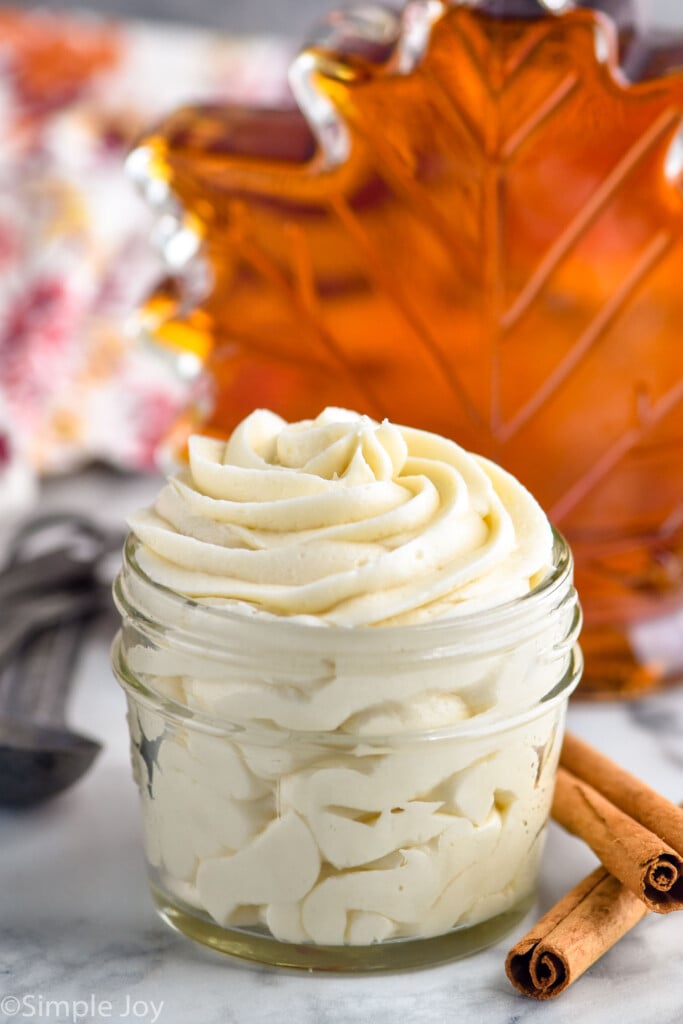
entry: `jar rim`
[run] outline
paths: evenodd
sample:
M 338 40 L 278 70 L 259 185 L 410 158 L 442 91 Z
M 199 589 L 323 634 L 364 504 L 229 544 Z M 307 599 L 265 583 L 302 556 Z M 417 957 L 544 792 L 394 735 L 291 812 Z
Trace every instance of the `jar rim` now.
M 264 624 L 272 646 L 287 645 L 302 653 L 319 651 L 322 644 L 328 650 L 331 641 L 338 639 L 342 649 L 346 639 L 353 634 L 355 651 L 364 656 L 383 655 L 391 650 L 444 652 L 444 648 L 470 649 L 473 636 L 484 633 L 498 638 L 504 647 L 506 631 L 518 634 L 542 621 L 544 615 L 566 599 L 576 601 L 576 594 L 573 588 L 573 558 L 567 540 L 553 527 L 553 564 L 549 572 L 530 590 L 524 594 L 498 604 L 445 616 L 418 623 L 353 627 L 339 624 L 278 615 L 244 605 L 219 606 L 183 594 L 157 582 L 142 569 L 135 554 L 141 543 L 132 531 L 127 535 L 123 551 L 123 567 L 114 584 L 114 599 L 120 614 L 145 622 L 154 631 L 164 631 L 164 623 L 157 620 L 135 599 L 126 583 L 126 572 L 150 595 L 163 602 L 164 608 L 174 612 L 173 633 L 205 637 L 200 624 L 207 624 L 206 636 L 212 647 L 232 646 L 228 634 L 238 630 L 243 646 L 264 641 Z M 192 631 L 186 624 L 188 610 L 192 615 Z M 219 641 L 224 630 L 227 638 L 224 645 Z

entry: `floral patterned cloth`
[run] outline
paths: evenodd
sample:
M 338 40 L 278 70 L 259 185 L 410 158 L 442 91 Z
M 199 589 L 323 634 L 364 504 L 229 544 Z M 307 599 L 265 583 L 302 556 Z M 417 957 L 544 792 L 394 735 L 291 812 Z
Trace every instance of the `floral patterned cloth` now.
M 212 32 L 36 11 L 0 10 L 0 338 L 0 507 L 10 501 L 10 480 L 27 477 L 16 469 L 20 461 L 38 473 L 60 472 L 97 457 L 131 469 L 152 467 L 158 443 L 186 401 L 185 385 L 159 354 L 141 343 L 127 327 L 136 306 L 160 270 L 148 239 L 153 218 L 123 173 L 124 156 L 139 133 L 153 121 L 188 100 L 221 98 L 269 106 L 284 100 L 290 49 L 277 39 L 220 37 Z

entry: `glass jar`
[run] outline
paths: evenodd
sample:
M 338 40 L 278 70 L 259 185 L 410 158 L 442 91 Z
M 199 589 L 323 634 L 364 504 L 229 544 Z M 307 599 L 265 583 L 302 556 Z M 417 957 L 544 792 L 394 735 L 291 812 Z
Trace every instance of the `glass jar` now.
M 567 700 L 579 680 L 582 663 L 577 641 L 580 620 L 569 549 L 557 534 L 554 571 L 530 594 L 493 609 L 406 627 L 331 627 L 198 603 L 150 581 L 136 561 L 138 540 L 129 536 L 114 593 L 123 624 L 113 646 L 113 670 L 127 693 L 133 769 L 140 793 L 152 894 L 162 918 L 185 934 L 222 952 L 272 964 L 310 969 L 364 971 L 424 965 L 468 954 L 493 942 L 520 919 L 532 901 L 561 744 Z
M 131 154 L 130 167 L 165 226 L 160 238 L 169 274 L 143 308 L 144 327 L 187 364 L 203 366 L 211 397 L 202 391 L 197 413 L 205 431 L 224 436 L 253 408 L 268 407 L 294 422 L 327 405 L 343 405 L 441 434 L 493 459 L 527 485 L 571 544 L 585 617 L 583 695 L 634 696 L 683 678 L 683 475 L 680 471 L 683 430 L 683 372 L 678 331 L 683 312 L 679 265 L 683 227 L 683 39 L 681 5 L 658 0 L 543 0 L 410 0 L 399 11 L 367 2 L 331 14 L 293 63 L 290 75 L 296 110 L 259 110 L 205 103 L 175 111 Z

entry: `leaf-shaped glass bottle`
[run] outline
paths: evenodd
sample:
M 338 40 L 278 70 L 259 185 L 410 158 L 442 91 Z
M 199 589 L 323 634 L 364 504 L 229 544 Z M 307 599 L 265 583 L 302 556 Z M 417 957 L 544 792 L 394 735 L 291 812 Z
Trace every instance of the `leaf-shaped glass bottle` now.
M 287 111 L 198 106 L 177 111 L 131 155 L 131 170 L 162 209 L 170 276 L 148 300 L 142 319 L 158 340 L 205 367 L 213 399 L 202 411 L 203 429 L 224 434 L 251 409 L 265 405 L 292 420 L 315 414 L 326 404 L 344 405 L 444 434 L 499 461 L 529 486 L 573 545 L 586 623 L 587 676 L 582 692 L 638 693 L 683 674 L 683 293 L 679 280 L 683 216 L 683 73 L 657 73 L 671 63 L 672 36 L 657 50 L 633 27 L 627 0 L 612 2 L 611 13 L 534 0 L 450 4 L 443 0 L 413 0 L 399 12 L 371 4 L 329 17 L 321 34 L 294 61 L 291 80 L 298 107 Z

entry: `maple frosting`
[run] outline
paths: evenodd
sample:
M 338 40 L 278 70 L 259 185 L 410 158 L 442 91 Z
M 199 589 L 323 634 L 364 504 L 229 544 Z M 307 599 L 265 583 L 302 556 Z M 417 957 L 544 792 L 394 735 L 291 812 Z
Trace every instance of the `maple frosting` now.
M 526 593 L 550 568 L 553 542 L 547 518 L 524 486 L 497 466 L 436 435 L 332 408 L 312 420 L 289 424 L 273 413 L 258 410 L 241 423 L 227 442 L 197 435 L 189 443 L 189 467 L 164 487 L 153 508 L 134 516 L 129 523 L 143 545 L 139 563 L 154 580 L 180 593 L 210 602 L 241 601 L 281 616 L 313 616 L 326 623 L 350 626 L 410 623 L 498 604 Z
M 136 597 L 144 618 L 166 616 L 163 640 L 124 630 L 126 670 L 152 692 L 212 724 L 210 731 L 188 719 L 167 730 L 164 713 L 130 699 L 134 752 L 156 748 L 155 760 L 133 756 L 145 812 L 147 854 L 161 886 L 174 899 L 228 928 L 260 930 L 284 942 L 353 945 L 436 935 L 502 914 L 519 904 L 532 889 L 551 799 L 566 696 L 543 707 L 542 698 L 577 675 L 571 652 L 575 603 L 569 575 L 548 608 L 526 607 L 524 624 L 516 617 L 477 631 L 487 614 L 528 593 L 555 568 L 552 532 L 540 507 L 518 482 L 494 465 L 435 435 L 329 408 L 314 420 L 291 424 L 264 410 L 247 417 L 228 441 L 193 437 L 188 468 L 166 484 L 153 508 L 132 517 L 136 564 L 149 579 L 200 604 L 172 600 L 155 607 L 149 587 Z M 452 621 L 455 633 L 434 643 L 422 631 Z M 457 735 L 457 725 L 478 721 L 484 728 Z M 511 730 L 505 722 L 520 711 L 530 714 Z M 444 737 L 420 742 L 425 731 L 441 729 Z M 201 640 L 187 642 L 198 614 Z

